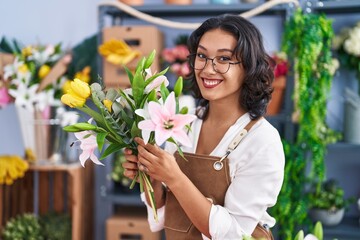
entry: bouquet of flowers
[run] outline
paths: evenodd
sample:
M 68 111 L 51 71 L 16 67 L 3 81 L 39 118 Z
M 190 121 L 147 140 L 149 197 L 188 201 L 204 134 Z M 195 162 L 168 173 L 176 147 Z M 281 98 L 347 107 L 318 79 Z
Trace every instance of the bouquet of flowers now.
M 5 66 L 4 71 L 4 81 L 3 85 L 6 85 L 8 89 L 8 95 L 15 99 L 15 104 L 24 108 L 32 112 L 35 110 L 44 111 L 47 106 L 61 106 L 60 98 L 62 91 L 62 84 L 66 79 L 63 75 L 66 71 L 66 66 L 71 62 L 71 55 L 65 55 L 61 50 L 61 45 L 59 44 L 55 46 L 51 45 L 43 46 L 28 46 L 21 49 L 16 45 L 16 47 L 13 51 L 15 55 L 15 59 L 13 63 Z M 6 99 L 9 100 L 8 96 Z
M 179 144 L 187 146 L 191 145 L 190 141 L 186 133 L 186 128 L 196 117 L 188 113 L 187 107 L 179 108 L 178 98 L 182 90 L 182 78 L 179 77 L 171 93 L 167 87 L 169 83 L 167 79 L 164 75 L 168 69 L 155 74 L 151 73 L 150 68 L 153 62 L 155 55 L 155 50 L 149 56 L 144 58 L 138 62 L 135 72 L 133 74 L 129 69 L 125 68 L 129 77 L 131 88 L 123 90 L 110 88 L 106 90 L 98 83 L 94 83 L 90 86 L 86 83 L 76 79 L 71 83 L 71 89 L 60 99 L 63 103 L 71 107 L 76 108 L 85 113 L 91 117 L 88 122 L 82 122 L 64 127 L 64 131 L 73 132 L 80 142 L 80 147 L 83 151 L 79 158 L 83 167 L 85 162 L 89 157 L 95 164 L 102 164 L 94 153 L 97 148 L 101 152 L 100 160 L 115 152 L 120 151 L 126 148 L 132 149 L 133 153 L 137 153 L 137 145 L 133 138 L 138 137 L 142 137 L 146 143 L 156 144 L 160 146 L 167 141 L 177 144 L 179 153 L 182 154 Z M 137 175 L 130 186 L 133 189 L 135 182 L 139 180 L 141 192 L 144 192 L 144 185 L 154 211 L 154 215 L 157 219 L 154 197 L 154 193 L 148 175 L 144 172 L 138 171 Z M 96 108 L 95 110 L 86 105 L 86 100 L 90 97 Z
M 342 64 L 349 69 L 356 71 L 357 77 L 360 84 L 360 67 L 359 69 L 360 63 L 360 21 L 354 27 L 350 28 L 343 28 L 340 32 L 340 34 L 335 36 L 333 40 L 333 48 L 337 51 L 340 62 Z M 360 87 L 359 90 L 360 93 Z

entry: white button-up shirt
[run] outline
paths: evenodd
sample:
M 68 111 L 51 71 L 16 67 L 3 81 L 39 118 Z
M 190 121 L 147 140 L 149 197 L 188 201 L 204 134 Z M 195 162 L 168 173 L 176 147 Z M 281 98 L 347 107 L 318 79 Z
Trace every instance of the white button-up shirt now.
M 231 240 L 240 238 L 245 235 L 250 236 L 258 223 L 266 224 L 270 227 L 274 227 L 276 220 L 267 213 L 267 209 L 275 205 L 279 193 L 282 185 L 283 179 L 285 158 L 282 143 L 278 131 L 265 119 L 261 119 L 255 124 L 233 152 L 228 157 L 231 183 L 226 193 L 225 198 L 224 206 L 216 205 L 212 205 L 210 214 L 209 225 L 209 229 L 212 239 Z M 237 134 L 250 122 L 249 114 L 244 114 L 228 130 L 220 142 L 209 156 L 215 156 L 222 157 L 226 152 L 228 147 Z M 190 148 L 183 147 L 183 152 L 195 153 L 202 124 L 202 119 L 197 119 L 192 124 L 189 136 L 194 146 Z M 164 218 L 165 206 L 158 210 L 159 221 L 155 223 L 151 207 L 147 205 L 149 225 L 152 231 L 159 231 L 164 228 Z M 172 152 L 176 152 L 176 147 L 168 144 L 166 150 Z M 146 203 L 144 195 L 142 193 L 142 199 Z M 204 234 L 202 239 L 208 239 Z

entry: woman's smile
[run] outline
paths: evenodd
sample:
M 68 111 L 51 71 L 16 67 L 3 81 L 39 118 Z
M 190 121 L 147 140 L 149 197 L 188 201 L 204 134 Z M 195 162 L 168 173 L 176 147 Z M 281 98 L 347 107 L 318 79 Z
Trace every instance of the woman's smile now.
M 214 88 L 223 82 L 221 81 L 223 80 L 218 79 L 214 79 L 202 78 L 203 86 L 206 88 Z

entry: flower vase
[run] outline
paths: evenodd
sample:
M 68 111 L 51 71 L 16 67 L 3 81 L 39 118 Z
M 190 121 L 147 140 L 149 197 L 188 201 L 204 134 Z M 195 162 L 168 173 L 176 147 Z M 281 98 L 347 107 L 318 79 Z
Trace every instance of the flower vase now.
M 25 150 L 25 156 L 29 162 L 40 164 L 59 163 L 61 160 L 61 155 L 59 152 L 60 145 L 60 140 L 59 135 L 61 131 L 58 120 L 50 118 L 51 114 L 51 109 L 47 108 L 43 111 L 33 111 L 20 106 L 16 106 L 17 113 L 19 121 L 22 137 L 23 142 Z
M 278 114 L 281 110 L 283 103 L 284 96 L 286 87 L 286 76 L 278 76 L 280 77 L 276 77 L 272 85 L 274 89 L 274 90 L 272 94 L 272 99 L 271 99 L 267 108 L 267 115 L 274 115 Z
M 356 144 L 360 144 L 360 96 L 355 92 L 348 88 L 346 88 L 345 91 L 345 96 L 344 117 L 344 141 L 350 143 Z

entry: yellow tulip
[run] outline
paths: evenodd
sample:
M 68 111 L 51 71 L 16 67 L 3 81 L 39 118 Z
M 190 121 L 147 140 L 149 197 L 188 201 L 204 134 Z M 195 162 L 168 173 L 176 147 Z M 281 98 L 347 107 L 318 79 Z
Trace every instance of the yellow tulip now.
M 141 55 L 141 53 L 137 50 L 132 49 L 127 43 L 122 40 L 117 40 L 113 39 L 108 41 L 103 44 L 98 48 L 100 55 L 102 55 L 109 62 L 113 64 L 120 65 L 125 65 L 133 60 L 137 57 Z
M 21 65 L 19 68 L 18 66 L 18 71 L 21 73 L 27 73 L 29 70 L 26 64 Z
M 67 93 L 71 88 L 71 80 L 66 80 L 63 85 L 62 88 L 63 93 Z
M 90 74 L 91 68 L 88 66 L 86 66 L 86 67 L 82 69 L 84 70 L 78 72 L 75 74 L 75 78 L 77 78 L 87 83 L 91 82 L 90 81 Z
M 103 103 L 106 108 L 107 108 L 110 113 L 112 112 L 112 106 L 113 102 L 111 100 L 107 99 L 106 99 L 102 101 L 104 102 Z
M 22 49 L 22 55 L 26 57 L 32 55 L 32 47 L 30 46 L 28 46 Z
M 91 92 L 89 85 L 89 84 L 84 82 L 79 79 L 75 78 L 74 81 L 71 82 L 71 90 L 72 90 L 70 94 L 74 94 L 78 97 L 86 99 L 87 98 L 90 96 Z
M 79 97 L 73 94 L 67 93 L 68 94 L 64 94 L 61 98 L 61 102 L 66 105 L 70 106 L 72 108 L 81 107 L 85 105 L 86 99 Z
M 51 67 L 47 65 L 42 65 L 39 70 L 38 75 L 40 79 L 42 79 L 48 75 L 51 69 Z

